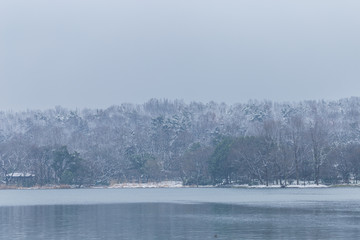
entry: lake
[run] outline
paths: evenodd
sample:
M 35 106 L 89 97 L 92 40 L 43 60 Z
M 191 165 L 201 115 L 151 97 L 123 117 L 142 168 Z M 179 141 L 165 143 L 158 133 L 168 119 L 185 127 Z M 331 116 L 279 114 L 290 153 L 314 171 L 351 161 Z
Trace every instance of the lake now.
M 155 239 L 159 240 L 172 239 L 360 239 L 360 188 L 285 189 L 247 189 L 217 188 L 180 188 L 168 189 L 78 189 L 56 190 L 0 190 L 0 239 L 137 239 Z

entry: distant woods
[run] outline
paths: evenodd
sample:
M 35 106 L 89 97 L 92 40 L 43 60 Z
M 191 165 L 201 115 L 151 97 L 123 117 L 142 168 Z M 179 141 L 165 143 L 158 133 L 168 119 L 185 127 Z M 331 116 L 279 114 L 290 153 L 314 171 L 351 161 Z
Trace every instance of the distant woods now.
M 33 173 L 35 183 L 39 185 L 52 184 L 108 184 L 112 182 L 140 182 L 170 180 L 182 180 L 184 184 L 191 185 L 218 184 L 295 184 L 320 183 L 331 184 L 356 182 L 360 176 L 360 98 L 349 98 L 336 101 L 305 101 L 297 103 L 276 103 L 268 101 L 250 101 L 245 104 L 228 105 L 211 102 L 206 104 L 195 102 L 187 104 L 181 101 L 174 101 L 153 99 L 141 105 L 125 104 L 104 109 L 96 109 L 70 110 L 59 107 L 43 111 L 0 112 L 0 155 L 1 179 L 5 185 L 14 173 Z

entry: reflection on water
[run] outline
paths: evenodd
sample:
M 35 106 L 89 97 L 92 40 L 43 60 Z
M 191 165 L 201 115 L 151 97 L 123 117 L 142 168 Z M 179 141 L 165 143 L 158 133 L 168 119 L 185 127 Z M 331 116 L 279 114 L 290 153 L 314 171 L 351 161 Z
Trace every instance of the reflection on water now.
M 298 206 L 264 205 L 258 204 L 254 205 L 214 203 L 192 204 L 166 203 L 130 203 L 86 205 L 57 205 L 0 207 L 0 239 L 160 239 L 295 239 L 359 239 L 360 235 L 359 225 L 360 221 L 359 202 L 339 203 L 341 202 L 327 202 L 303 204 Z

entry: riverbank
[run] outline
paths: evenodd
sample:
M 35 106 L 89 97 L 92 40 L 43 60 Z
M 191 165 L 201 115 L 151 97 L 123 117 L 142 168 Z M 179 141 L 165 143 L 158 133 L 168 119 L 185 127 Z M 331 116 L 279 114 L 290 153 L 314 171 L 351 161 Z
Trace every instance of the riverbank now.
M 50 185 L 27 187 L 22 187 L 11 185 L 0 185 L 0 190 L 22 189 L 22 190 L 61 189 L 76 189 L 80 188 L 93 189 L 114 189 L 149 188 L 235 188 L 258 189 L 267 189 L 290 188 L 296 188 L 300 189 L 305 188 L 327 188 L 350 187 L 360 187 L 360 184 L 337 184 L 333 185 L 315 184 L 297 185 L 293 184 L 284 186 L 282 185 L 268 185 L 270 186 L 262 185 L 249 185 L 245 184 L 241 185 L 234 184 L 230 185 L 198 185 L 200 186 L 192 185 L 183 185 L 181 181 L 163 181 L 161 182 L 135 183 L 121 183 L 113 184 L 108 186 L 102 185 L 98 186 L 68 185 Z
M 228 187 L 233 188 L 325 188 L 332 187 L 332 185 L 328 185 L 318 184 L 319 185 L 313 184 L 309 184 L 305 185 L 271 185 L 265 186 L 267 185 L 231 185 Z

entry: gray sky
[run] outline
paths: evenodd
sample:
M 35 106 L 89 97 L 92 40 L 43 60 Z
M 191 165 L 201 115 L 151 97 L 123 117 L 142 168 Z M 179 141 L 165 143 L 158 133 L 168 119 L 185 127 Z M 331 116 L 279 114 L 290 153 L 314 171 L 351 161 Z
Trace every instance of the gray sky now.
M 125 102 L 142 103 L 152 98 L 182 99 L 186 102 L 195 101 L 207 102 L 212 100 L 225 103 L 245 102 L 250 99 L 266 99 L 278 101 L 295 101 L 307 99 L 335 99 L 360 95 L 360 0 L 172 0 L 50 0 L 0 0 L 0 110 L 44 109 L 59 105 L 72 108 L 81 107 L 101 108 Z

